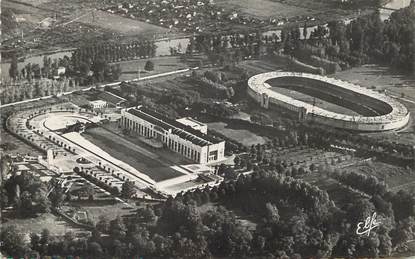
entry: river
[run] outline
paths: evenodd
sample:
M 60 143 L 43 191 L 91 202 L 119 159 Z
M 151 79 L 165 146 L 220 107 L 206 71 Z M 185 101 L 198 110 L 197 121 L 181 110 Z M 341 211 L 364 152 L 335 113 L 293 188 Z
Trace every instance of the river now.
M 189 38 L 179 38 L 177 39 L 173 39 L 159 40 L 155 42 L 156 47 L 156 56 L 165 56 L 170 55 L 170 47 L 177 48 L 180 44 L 184 50 L 190 42 Z M 67 51 L 63 51 L 47 54 L 49 53 L 27 57 L 22 62 L 18 62 L 18 67 L 19 71 L 25 67 L 29 63 L 34 64 L 38 64 L 43 67 L 43 60 L 44 56 L 48 56 L 52 60 L 62 58 L 65 56 L 72 57 L 72 50 Z M 1 63 L 1 75 L 2 81 L 9 79 L 9 74 L 10 62 Z
M 155 42 L 157 47 L 156 52 L 156 56 L 165 56 L 170 55 L 170 48 L 177 48 L 180 44 L 182 49 L 185 50 L 189 43 L 189 38 L 184 37 L 184 38 L 173 39 L 159 40 Z M 61 58 L 65 56 L 71 57 L 72 53 L 71 51 L 64 51 L 51 54 L 45 54 L 26 58 L 23 62 L 19 62 L 18 65 L 19 71 L 28 63 L 43 65 L 43 57 L 46 55 L 52 59 L 57 59 Z M 384 7 L 389 9 L 380 8 L 381 19 L 384 20 L 388 19 L 393 11 L 392 9 L 400 9 L 409 6 L 411 0 L 392 0 Z M 1 63 L 1 76 L 2 80 L 9 80 L 9 73 L 10 63 Z M 281 38 L 281 32 L 280 28 L 275 30 L 270 30 L 263 33 L 263 35 L 267 35 L 270 36 L 274 34 L 278 35 L 279 38 Z M 308 38 L 313 30 L 314 31 L 317 26 L 307 27 L 307 32 Z M 300 37 L 304 40 L 303 33 L 303 28 L 300 28 L 301 32 Z M 348 19 L 344 21 L 348 23 L 352 20 Z

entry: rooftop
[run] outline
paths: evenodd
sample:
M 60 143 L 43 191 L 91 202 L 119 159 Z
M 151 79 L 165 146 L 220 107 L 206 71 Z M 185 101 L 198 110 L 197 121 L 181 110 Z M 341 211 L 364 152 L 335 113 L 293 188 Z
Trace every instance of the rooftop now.
M 104 91 L 98 95 L 98 98 L 112 104 L 118 104 L 126 101 L 127 100 L 110 92 Z
M 127 112 L 133 115 L 141 118 L 149 122 L 162 128 L 167 131 L 171 130 L 173 134 L 180 136 L 182 138 L 192 142 L 194 144 L 201 146 L 205 146 L 222 142 L 222 140 L 213 137 L 196 130 L 189 126 L 183 124 L 175 120 L 169 118 L 155 111 L 146 108 L 141 106 L 142 107 L 132 108 L 127 110 Z
M 185 117 L 183 118 L 177 119 L 176 121 L 184 125 L 186 125 L 192 127 L 192 128 L 197 127 L 202 127 L 207 125 L 205 124 L 200 122 L 190 117 Z
M 93 104 L 106 104 L 107 102 L 103 100 L 93 100 L 95 101 L 91 101 L 88 103 Z

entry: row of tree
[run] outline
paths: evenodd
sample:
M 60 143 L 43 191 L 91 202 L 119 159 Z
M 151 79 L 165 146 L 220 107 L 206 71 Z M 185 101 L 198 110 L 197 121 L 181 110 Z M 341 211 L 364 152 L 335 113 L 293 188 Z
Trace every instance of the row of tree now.
M 62 93 L 79 89 L 79 85 L 77 80 L 68 79 L 58 80 L 45 78 L 42 78 L 29 81 L 26 80 L 16 81 L 5 86 L 0 94 L 0 100 L 3 104 L 16 102 L 19 101 L 51 95 L 56 95 Z
M 156 46 L 154 41 L 134 41 L 129 43 L 96 43 L 89 45 L 83 46 L 78 49 L 74 52 L 72 57 L 72 61 L 74 65 L 83 61 L 86 61 L 90 59 L 96 59 L 98 56 L 109 62 L 116 62 L 140 58 L 148 58 L 156 56 Z
M 120 66 L 109 64 L 116 62 L 134 59 L 155 57 L 156 47 L 153 41 L 135 41 L 130 43 L 95 43 L 88 45 L 82 45 L 73 52 L 71 58 L 65 56 L 62 58 L 52 60 L 46 55 L 43 60 L 43 67 L 39 64 L 33 64 L 29 63 L 19 71 L 18 64 L 17 54 L 12 55 L 11 65 L 9 69 L 9 75 L 12 80 L 21 80 L 25 79 L 29 80 L 43 77 L 48 78 L 64 75 L 68 77 L 78 77 L 83 84 L 90 84 L 96 82 L 113 81 L 118 80 L 121 73 Z M 147 70 L 154 70 L 154 64 L 147 64 Z M 60 66 L 66 69 L 64 71 L 59 71 Z

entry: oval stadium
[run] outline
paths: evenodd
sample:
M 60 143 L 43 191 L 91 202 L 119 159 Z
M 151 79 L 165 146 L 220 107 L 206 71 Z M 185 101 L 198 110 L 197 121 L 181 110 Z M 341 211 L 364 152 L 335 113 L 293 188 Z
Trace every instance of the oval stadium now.
M 277 107 L 287 109 L 297 114 L 300 121 L 311 121 L 338 128 L 360 131 L 382 131 L 398 129 L 404 127 L 409 121 L 409 112 L 405 106 L 393 98 L 369 89 L 344 81 L 323 76 L 313 74 L 290 72 L 268 72 L 253 76 L 248 81 L 248 94 L 258 102 L 262 107 L 267 108 Z M 305 98 L 296 98 L 286 93 L 295 93 Z M 326 105 L 316 105 L 316 99 L 321 103 Z M 314 101 L 309 101 L 311 96 Z M 335 107 L 337 109 L 329 109 Z

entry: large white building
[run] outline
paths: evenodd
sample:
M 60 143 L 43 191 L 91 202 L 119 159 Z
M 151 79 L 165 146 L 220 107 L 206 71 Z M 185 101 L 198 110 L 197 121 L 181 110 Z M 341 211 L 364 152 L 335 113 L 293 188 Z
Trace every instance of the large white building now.
M 191 126 L 187 125 L 188 119 L 184 120 L 172 120 L 154 111 L 141 106 L 125 109 L 121 110 L 120 126 L 133 132 L 140 136 L 154 139 L 159 141 L 172 150 L 179 153 L 188 158 L 201 164 L 215 163 L 224 159 L 225 141 L 214 138 L 202 132 L 200 128 L 196 129 Z M 198 122 L 192 119 L 193 124 Z

